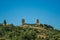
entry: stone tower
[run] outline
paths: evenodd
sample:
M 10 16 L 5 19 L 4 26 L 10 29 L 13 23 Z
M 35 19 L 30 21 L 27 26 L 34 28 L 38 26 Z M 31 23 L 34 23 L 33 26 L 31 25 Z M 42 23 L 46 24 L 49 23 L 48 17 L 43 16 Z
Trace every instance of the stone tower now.
M 21 19 L 23 20 L 21 21 L 23 26 L 25 23 L 25 19 Z
M 39 26 L 40 25 L 39 20 L 40 19 L 36 19 L 36 26 Z

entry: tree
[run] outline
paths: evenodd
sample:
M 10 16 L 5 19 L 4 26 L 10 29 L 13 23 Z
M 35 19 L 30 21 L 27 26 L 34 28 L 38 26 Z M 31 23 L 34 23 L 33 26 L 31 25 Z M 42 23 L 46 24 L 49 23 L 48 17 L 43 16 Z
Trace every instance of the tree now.
M 6 25 L 7 24 L 5 19 L 4 21 L 4 25 Z

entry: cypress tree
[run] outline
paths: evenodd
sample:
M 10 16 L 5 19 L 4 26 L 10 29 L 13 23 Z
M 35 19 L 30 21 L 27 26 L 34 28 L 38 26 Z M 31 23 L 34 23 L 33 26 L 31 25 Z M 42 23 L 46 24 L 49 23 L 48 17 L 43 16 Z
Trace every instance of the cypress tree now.
M 7 24 L 5 19 L 4 21 L 4 25 L 6 25 Z

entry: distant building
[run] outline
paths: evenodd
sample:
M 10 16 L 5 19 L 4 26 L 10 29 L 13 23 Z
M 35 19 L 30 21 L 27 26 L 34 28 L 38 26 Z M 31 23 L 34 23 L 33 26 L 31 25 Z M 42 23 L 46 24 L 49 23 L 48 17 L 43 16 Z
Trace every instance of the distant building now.
M 39 20 L 40 19 L 36 19 L 36 26 L 39 26 L 40 25 Z
M 25 23 L 25 19 L 22 19 L 22 20 L 21 24 L 24 25 L 35 26 L 40 26 L 39 20 L 37 19 L 36 19 L 34 24 Z
M 22 25 L 26 24 L 25 23 L 25 19 L 22 19 Z

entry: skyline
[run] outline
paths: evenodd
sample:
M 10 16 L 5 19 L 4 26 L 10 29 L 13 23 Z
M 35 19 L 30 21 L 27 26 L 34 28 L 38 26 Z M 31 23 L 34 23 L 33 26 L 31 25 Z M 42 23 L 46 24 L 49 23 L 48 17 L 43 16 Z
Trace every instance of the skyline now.
M 14 23 L 12 24 L 17 25 L 21 25 L 21 20 L 23 17 L 26 21 L 26 23 L 35 23 L 35 20 L 38 19 L 39 19 L 40 23 L 45 24 L 51 25 L 52 26 L 56 29 L 59 29 L 60 31 L 60 0 L 0 0 L 0 23 L 3 23 L 3 21 L 5 18 L 8 24 Z

